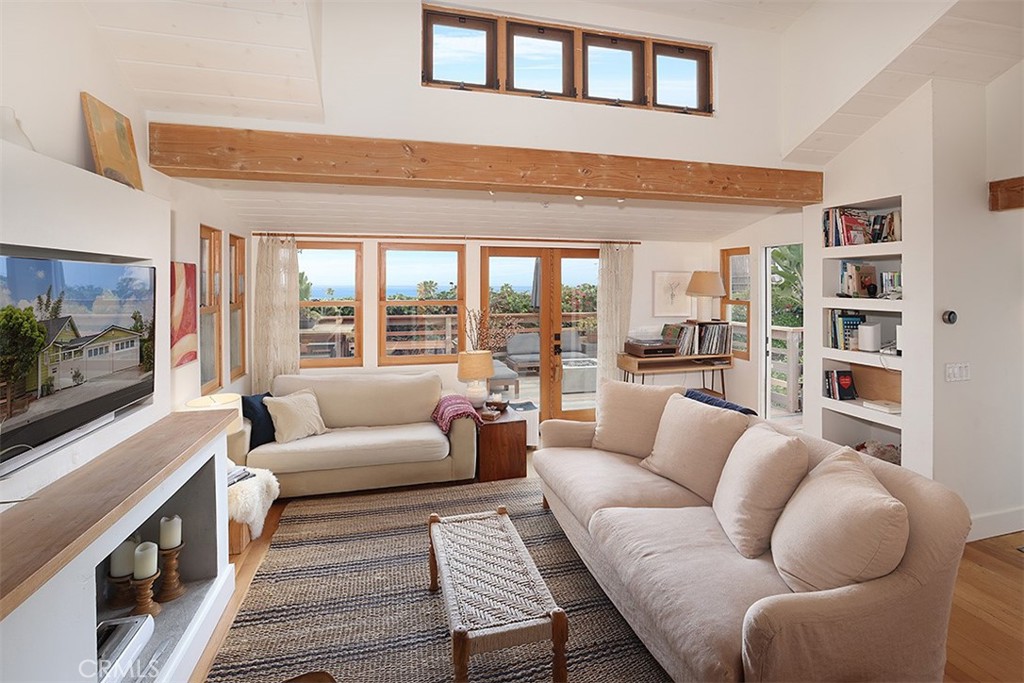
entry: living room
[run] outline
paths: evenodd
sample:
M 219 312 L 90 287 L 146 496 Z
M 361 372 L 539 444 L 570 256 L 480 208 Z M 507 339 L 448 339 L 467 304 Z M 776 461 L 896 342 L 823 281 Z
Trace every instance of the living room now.
M 267 356 L 280 335 L 304 345 L 284 366 L 310 380 L 436 373 L 442 391 L 465 395 L 466 316 L 501 305 L 516 327 L 493 351 L 488 393 L 538 406 L 538 420 L 592 421 L 602 398 L 597 378 L 622 379 L 624 337 L 660 337 L 666 324 L 715 317 L 733 321 L 728 367 L 710 370 L 726 399 L 807 434 L 852 447 L 868 441 L 900 445 L 902 467 L 956 492 L 970 513 L 970 543 L 1024 529 L 1024 363 L 1018 353 L 992 353 L 1024 330 L 1024 234 L 1021 209 L 989 210 L 989 183 L 1017 179 L 1019 183 L 1024 174 L 1024 45 L 1020 2 L 972 0 L 911 2 L 526 2 L 471 0 L 437 8 L 414 2 L 267 2 L 4 2 L 0 7 L 3 36 L 3 247 L 5 257 L 130 261 L 150 268 L 155 279 L 152 396 L 122 416 L 0 479 L 0 499 L 11 510 L 155 425 L 202 396 L 263 394 L 278 374 Z M 503 59 L 516 43 L 510 24 L 548 27 L 547 43 L 562 30 L 572 45 L 590 33 L 636 46 L 653 65 L 662 45 L 707 54 L 707 74 L 691 106 L 661 105 L 656 69 L 633 77 L 636 104 L 585 93 L 581 41 L 572 70 L 561 64 L 566 91 L 517 92 L 506 82 L 516 61 L 488 66 L 505 79 L 479 87 L 425 71 L 425 11 L 501 25 L 492 36 Z M 762 341 L 776 329 L 771 302 L 779 277 L 772 249 L 799 245 L 800 315 L 792 357 L 805 381 L 784 380 L 793 404 L 773 403 L 783 356 Z M 139 190 L 95 174 L 83 92 L 125 117 L 138 161 Z M 261 287 L 261 245 L 293 239 L 298 266 L 313 287 L 297 306 L 320 322 L 301 329 L 272 324 L 274 287 Z M 239 610 L 255 573 L 285 572 L 287 559 L 271 546 L 295 542 L 299 521 L 253 539 L 249 555 L 217 562 L 217 611 Z M 823 247 L 822 215 L 833 208 L 903 214 L 900 243 Z M 855 302 L 839 295 L 839 261 L 858 260 L 911 275 L 905 297 Z M 200 283 L 193 362 L 178 363 L 172 344 L 172 272 L 192 263 Z M 277 471 L 284 493 L 270 516 L 336 496 L 355 511 L 361 474 L 341 473 L 322 490 L 298 489 L 331 477 Z M 829 339 L 830 311 L 862 310 L 894 352 L 899 323 L 901 355 L 833 348 Z M 620 681 L 626 666 L 653 666 L 642 677 L 658 680 L 670 666 L 638 644 L 626 660 L 604 660 L 589 670 L 573 639 L 578 614 L 568 608 L 570 676 Z M 822 395 L 820 381 L 827 372 L 852 369 L 862 398 L 883 398 L 903 405 L 895 416 Z M 663 283 L 699 272 L 719 274 L 726 298 L 668 300 Z M 278 680 L 328 666 L 312 656 L 260 671 L 214 667 L 212 679 Z M 546 529 L 528 527 L 542 510 L 509 489 L 509 511 L 532 553 Z M 645 386 L 717 389 L 702 372 L 640 374 Z M 218 649 L 204 653 L 219 619 L 208 615 L 194 645 L 173 659 L 212 666 Z M 630 253 L 612 313 L 610 297 L 586 299 L 612 270 L 616 250 Z M 507 661 L 473 655 L 470 673 L 489 678 Z M 437 316 L 430 334 L 401 326 L 421 312 Z M 412 499 L 465 486 L 368 494 Z M 55 596 L 37 592 L 25 606 L 52 609 Z M 184 478 L 183 488 L 178 505 L 202 496 Z M 739 293 L 729 267 L 746 269 L 745 291 Z M 448 662 L 451 633 L 432 644 Z M 98 602 L 93 588 L 64 609 Z M 67 636 L 83 647 L 92 634 L 68 628 Z M 559 357 L 540 341 L 560 332 Z M 1022 569 L 1017 565 L 1010 584 L 1019 603 Z M 523 678 L 550 676 L 546 659 Z M 1001 616 L 1000 629 L 1019 623 L 1019 612 Z M 348 669 L 350 679 L 376 677 L 369 669 Z M 1000 678 L 981 668 L 961 679 Z M 149 514 L 127 532 L 157 526 Z M 391 677 L 416 679 L 403 662 Z M 235 667 L 246 656 L 235 631 Z M 245 629 L 260 619 L 255 611 L 237 621 Z M 1002 658 L 1010 677 L 1024 665 Z M 441 465 L 418 461 L 412 469 L 426 472 Z M 489 501 L 451 514 L 495 508 Z M 96 622 L 94 604 L 77 620 Z M 195 571 L 185 548 L 181 571 Z M 352 656 L 372 668 L 371 655 Z

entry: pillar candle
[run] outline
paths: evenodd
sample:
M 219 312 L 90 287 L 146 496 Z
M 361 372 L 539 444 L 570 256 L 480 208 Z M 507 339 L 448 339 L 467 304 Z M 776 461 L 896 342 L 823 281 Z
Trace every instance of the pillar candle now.
M 177 515 L 170 517 L 162 517 L 160 522 L 159 549 L 169 549 L 178 547 L 182 542 L 182 533 L 181 518 Z
M 158 550 L 157 545 L 151 542 L 144 542 L 135 548 L 134 559 L 134 579 L 139 580 L 148 578 L 157 573 L 157 562 Z
M 110 557 L 110 576 L 115 577 L 123 577 L 132 574 L 134 570 L 134 559 L 136 544 L 132 539 L 128 539 L 120 544 Z

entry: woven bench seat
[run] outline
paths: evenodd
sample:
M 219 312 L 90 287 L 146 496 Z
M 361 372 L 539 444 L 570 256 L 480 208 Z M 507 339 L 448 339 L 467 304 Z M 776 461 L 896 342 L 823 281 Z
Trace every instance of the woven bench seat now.
M 504 507 L 499 507 L 497 512 L 481 512 L 443 518 L 435 514 L 429 517 L 431 591 L 441 589 L 452 635 L 454 675 L 457 682 L 468 680 L 469 655 L 549 639 L 553 645 L 553 681 L 563 681 L 567 679 L 565 653 L 568 630 L 566 613 L 557 606 Z

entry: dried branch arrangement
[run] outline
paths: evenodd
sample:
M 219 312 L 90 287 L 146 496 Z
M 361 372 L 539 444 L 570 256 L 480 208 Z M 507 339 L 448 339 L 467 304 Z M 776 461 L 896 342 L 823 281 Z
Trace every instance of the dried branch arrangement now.
M 472 349 L 498 351 L 506 346 L 510 338 L 521 331 L 521 324 L 514 318 L 497 315 L 486 315 L 480 309 L 469 309 L 466 314 L 467 338 Z

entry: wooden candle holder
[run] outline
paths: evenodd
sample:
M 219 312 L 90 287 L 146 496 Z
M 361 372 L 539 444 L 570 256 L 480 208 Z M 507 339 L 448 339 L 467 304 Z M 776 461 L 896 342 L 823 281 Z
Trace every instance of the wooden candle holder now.
M 120 577 L 116 577 L 108 575 L 107 580 L 111 586 L 112 590 L 108 600 L 108 606 L 113 609 L 120 609 L 129 607 L 136 604 L 131 585 L 132 575 L 130 574 Z
M 131 579 L 131 585 L 134 590 L 136 607 L 129 613 L 132 615 L 139 615 L 148 614 L 155 617 L 160 613 L 162 609 L 159 603 L 153 600 L 153 584 L 160 575 L 159 568 L 156 573 L 149 577 L 142 579 Z
M 160 603 L 172 601 L 184 595 L 186 591 L 185 585 L 181 582 L 178 567 L 178 556 L 185 543 L 181 543 L 178 547 L 167 549 L 160 549 L 159 552 L 163 559 L 163 568 L 164 578 L 155 599 Z

